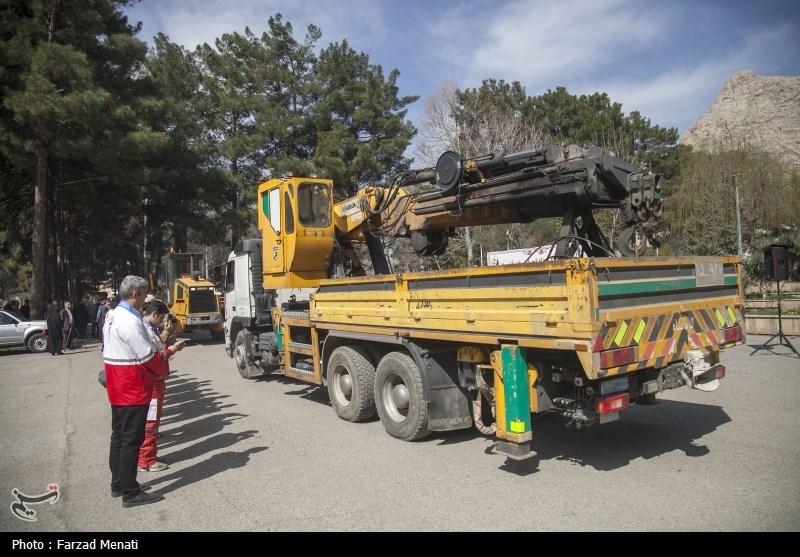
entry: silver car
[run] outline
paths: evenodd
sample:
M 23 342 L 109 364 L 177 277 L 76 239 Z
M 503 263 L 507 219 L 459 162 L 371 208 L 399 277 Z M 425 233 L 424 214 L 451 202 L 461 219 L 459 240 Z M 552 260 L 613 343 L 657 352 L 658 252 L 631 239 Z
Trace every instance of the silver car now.
M 48 347 L 47 342 L 47 323 L 43 320 L 29 320 L 19 314 L 10 311 L 0 310 L 0 347 L 21 346 L 26 346 L 31 352 L 40 353 L 47 351 Z

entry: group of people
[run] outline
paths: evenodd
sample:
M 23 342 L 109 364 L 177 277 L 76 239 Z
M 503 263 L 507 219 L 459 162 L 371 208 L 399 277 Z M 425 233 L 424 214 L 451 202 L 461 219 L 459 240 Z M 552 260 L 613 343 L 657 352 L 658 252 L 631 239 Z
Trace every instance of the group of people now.
M 18 299 L 13 299 L 15 300 L 10 300 L 3 305 L 3 310 L 16 313 L 22 316 L 26 319 L 29 320 L 31 316 L 31 308 L 29 300 L 25 299 L 21 305 Z
M 147 294 L 147 280 L 141 277 L 130 275 L 123 279 L 119 289 L 120 301 L 114 309 L 104 314 L 102 331 L 105 383 L 112 414 L 109 459 L 111 475 L 111 496 L 122 498 L 122 506 L 126 508 L 154 503 L 163 499 L 163 494 L 149 493 L 136 480 L 139 471 L 157 472 L 166 469 L 167 465 L 156 459 L 158 432 L 167 377 L 169 373 L 169 359 L 186 345 L 184 340 L 176 340 L 171 328 L 172 323 L 167 305 Z
M 111 407 L 111 435 L 109 457 L 112 497 L 120 497 L 125 508 L 153 503 L 163 499 L 163 495 L 148 492 L 137 481 L 137 472 L 157 472 L 167 469 L 168 465 L 157 458 L 159 431 L 170 358 L 185 347 L 185 340 L 177 340 L 174 333 L 175 322 L 165 303 L 147 294 L 148 281 L 141 277 L 130 275 L 123 279 L 119 289 L 119 299 L 98 301 L 93 307 L 79 302 L 73 307 L 70 301 L 49 300 L 42 306 L 42 314 L 47 323 L 49 351 L 53 355 L 63 355 L 76 336 L 83 338 L 89 319 L 92 324 L 92 336 L 100 339 L 104 364 L 104 382 Z M 21 306 L 18 299 L 5 303 L 3 309 L 30 318 L 31 307 L 27 299 Z
M 52 355 L 63 355 L 65 350 L 71 348 L 74 337 L 74 321 L 75 317 L 70 302 L 65 300 L 61 305 L 54 300 L 47 305 L 45 310 L 44 317 L 47 323 L 48 349 Z

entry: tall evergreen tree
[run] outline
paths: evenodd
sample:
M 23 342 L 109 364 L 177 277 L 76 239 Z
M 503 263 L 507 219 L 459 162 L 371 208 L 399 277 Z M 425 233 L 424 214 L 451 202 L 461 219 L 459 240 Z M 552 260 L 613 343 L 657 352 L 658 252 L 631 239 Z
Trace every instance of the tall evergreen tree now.
M 253 77 L 266 101 L 256 116 L 265 136 L 262 165 L 272 173 L 291 171 L 298 174 L 307 174 L 315 171 L 311 161 L 317 136 L 309 112 L 315 101 L 313 90 L 313 74 L 317 60 L 314 50 L 316 44 L 322 33 L 313 23 L 308 26 L 302 42 L 295 39 L 291 23 L 283 21 L 281 14 L 276 14 L 268 19 L 268 30 L 261 35 L 261 49 L 257 50 Z
M 418 96 L 398 97 L 397 80 L 400 72 L 395 69 L 390 72 L 388 79 L 384 78 L 382 67 L 370 64 L 367 54 L 355 52 L 345 41 L 331 45 L 320 53 L 315 72 L 315 90 L 319 98 L 312 110 L 312 120 L 318 134 L 313 160 L 325 175 L 333 178 L 339 195 L 345 197 L 352 195 L 364 185 L 384 182 L 394 174 L 407 168 L 411 161 L 402 155 L 416 132 L 412 124 L 405 120 L 407 106 L 417 100 Z
M 35 3 L 10 2 L 3 9 L 4 62 L 10 62 L 3 73 L 2 154 L 7 164 L 18 170 L 26 168 L 19 162 L 28 157 L 32 162 L 29 175 L 33 186 L 32 204 L 31 281 L 32 304 L 36 313 L 46 294 L 53 295 L 67 285 L 56 285 L 56 277 L 47 275 L 54 254 L 47 251 L 48 222 L 70 220 L 77 208 L 62 201 L 70 201 L 70 190 L 59 186 L 82 183 L 94 185 L 106 173 L 91 165 L 102 158 L 97 151 L 108 153 L 109 145 L 117 146 L 120 136 L 134 128 L 136 123 L 128 104 L 135 91 L 134 74 L 144 60 L 146 46 L 134 37 L 138 29 L 130 26 L 121 10 L 131 2 L 127 0 L 84 0 L 77 2 L 43 0 Z M 59 264 L 63 270 L 68 253 L 61 251 Z M 60 199 L 62 204 L 58 216 L 52 213 Z

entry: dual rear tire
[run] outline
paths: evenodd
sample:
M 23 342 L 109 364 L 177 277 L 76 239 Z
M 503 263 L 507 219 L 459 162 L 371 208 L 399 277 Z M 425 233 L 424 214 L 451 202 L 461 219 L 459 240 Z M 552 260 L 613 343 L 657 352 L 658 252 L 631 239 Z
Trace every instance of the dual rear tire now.
M 328 362 L 328 389 L 331 403 L 338 417 L 346 421 L 357 422 L 371 418 L 377 412 L 385 429 L 390 436 L 407 441 L 421 439 L 431 433 L 427 428 L 428 418 L 428 407 L 424 397 L 422 377 L 419 368 L 411 357 L 402 352 L 391 352 L 382 357 L 376 369 L 363 349 L 353 346 L 343 346 L 334 350 Z

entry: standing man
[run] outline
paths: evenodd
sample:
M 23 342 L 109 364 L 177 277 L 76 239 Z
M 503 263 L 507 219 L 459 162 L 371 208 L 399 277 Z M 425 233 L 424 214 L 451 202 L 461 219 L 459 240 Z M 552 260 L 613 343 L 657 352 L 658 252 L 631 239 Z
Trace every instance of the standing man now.
M 90 314 L 90 318 L 92 326 L 92 338 L 98 338 L 99 333 L 98 322 L 98 313 L 99 309 L 102 304 L 99 300 L 92 307 Z
M 107 299 L 101 302 L 97 311 L 96 320 L 97 320 L 98 328 L 99 339 L 101 344 L 101 350 L 104 346 L 104 338 L 103 333 L 105 321 L 106 316 L 109 310 L 109 304 Z
M 30 320 L 31 314 L 31 308 L 30 303 L 28 299 L 25 299 L 24 302 L 20 308 L 20 313 L 26 320 Z
M 63 330 L 62 351 L 71 348 L 71 331 L 74 319 L 71 309 L 71 303 L 65 299 L 61 312 L 62 326 Z
M 120 286 L 120 301 L 117 307 L 106 315 L 103 336 L 104 345 L 103 354 L 107 392 L 111 406 L 112 424 L 109 459 L 111 474 L 111 497 L 122 497 L 122 506 L 126 508 L 154 503 L 163 499 L 163 495 L 143 491 L 136 479 L 139 451 L 145 435 L 145 426 L 150 403 L 157 378 L 168 374 L 168 367 L 164 353 L 155 350 L 150 340 L 148 329 L 141 312 L 147 292 L 148 281 L 141 277 L 129 275 L 124 278 Z
M 83 339 L 85 334 L 88 317 L 88 311 L 86 306 L 82 300 L 79 298 L 74 307 L 74 319 L 75 331 L 78 339 Z

